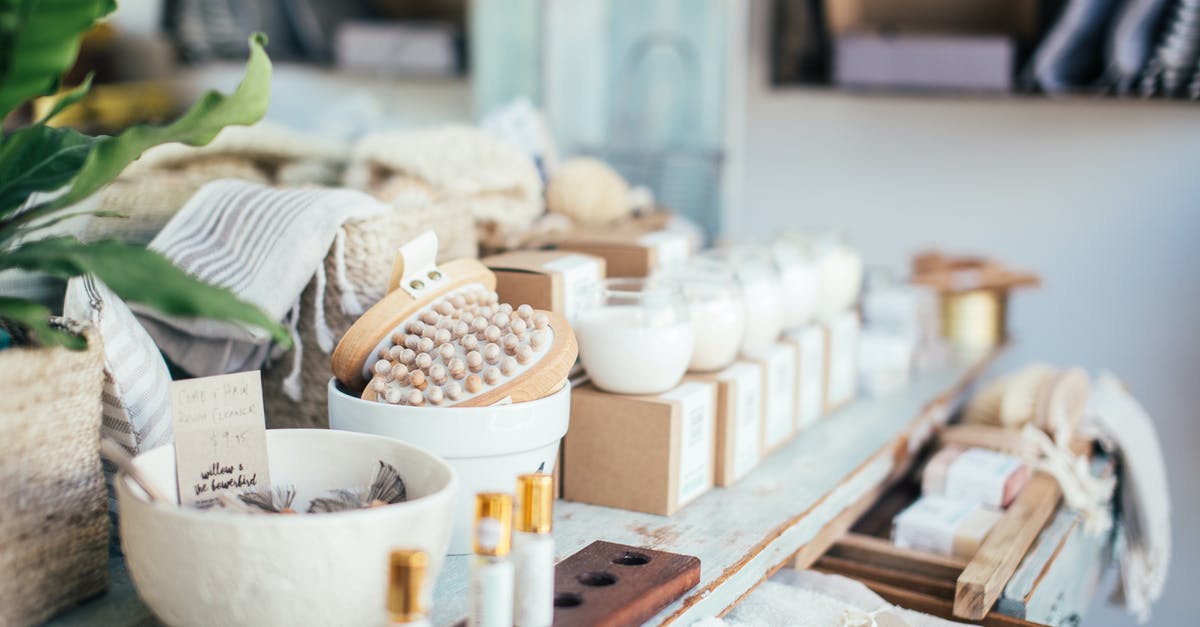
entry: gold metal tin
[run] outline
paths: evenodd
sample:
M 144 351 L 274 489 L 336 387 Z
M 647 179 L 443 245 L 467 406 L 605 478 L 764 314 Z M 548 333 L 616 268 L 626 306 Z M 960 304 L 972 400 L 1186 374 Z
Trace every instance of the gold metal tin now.
M 391 622 L 402 623 L 412 622 L 423 617 L 425 613 L 422 604 L 422 591 L 428 565 L 428 555 L 422 550 L 393 550 L 390 555 L 389 584 L 387 599 L 387 608 Z
M 489 556 L 506 556 L 510 551 L 512 523 L 512 495 L 505 493 L 478 493 L 476 496 L 474 554 Z M 481 528 L 483 524 L 492 524 L 496 526 L 489 531 L 499 535 L 489 540 L 494 540 L 494 545 L 488 546 L 481 544 Z M 488 523 L 487 519 L 494 521 L 494 523 Z
M 517 498 L 519 509 L 514 527 L 517 531 L 544 534 L 551 532 L 552 527 L 554 492 L 553 475 L 544 473 L 535 473 L 517 476 Z

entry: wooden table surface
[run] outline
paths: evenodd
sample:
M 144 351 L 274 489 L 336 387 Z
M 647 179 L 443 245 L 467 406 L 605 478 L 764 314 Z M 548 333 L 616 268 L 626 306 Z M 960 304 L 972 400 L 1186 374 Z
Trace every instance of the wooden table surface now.
M 992 354 L 963 358 L 941 371 L 916 375 L 908 388 L 885 398 L 859 400 L 826 417 L 802 433 L 731 488 L 714 488 L 670 518 L 566 501 L 557 501 L 554 532 L 559 560 L 597 539 L 698 556 L 702 562 L 700 584 L 648 623 L 653 625 L 677 622 L 685 626 L 697 619 L 721 614 L 811 543 L 825 540 L 820 533 L 845 510 L 872 499 L 908 451 L 914 450 L 931 435 L 933 423 L 945 420 L 991 360 Z M 433 624 L 449 625 L 467 616 L 469 557 L 448 557 L 435 589 Z
M 700 584 L 647 624 L 688 623 L 700 618 L 722 614 L 797 554 L 818 556 L 833 539 L 831 532 L 871 499 L 906 461 L 907 455 L 931 436 L 934 424 L 944 421 L 962 401 L 971 384 L 983 373 L 994 354 L 963 357 L 942 370 L 915 375 L 909 387 L 885 398 L 859 400 L 827 416 L 770 456 L 733 487 L 713 489 L 670 518 L 564 501 L 556 502 L 555 531 L 559 560 L 598 539 L 698 556 L 701 561 Z M 137 598 L 121 560 L 115 557 L 109 566 L 114 578 L 109 592 L 51 621 L 50 626 L 154 624 L 151 614 Z M 435 589 L 433 624 L 451 625 L 466 616 L 469 561 L 465 556 L 448 557 Z

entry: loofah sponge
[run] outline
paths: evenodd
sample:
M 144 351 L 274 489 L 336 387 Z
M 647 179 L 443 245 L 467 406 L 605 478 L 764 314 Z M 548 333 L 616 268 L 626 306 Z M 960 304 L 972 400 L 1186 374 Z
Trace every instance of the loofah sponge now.
M 573 158 L 562 164 L 552 175 L 546 189 L 547 208 L 551 212 L 568 216 L 584 224 L 606 223 L 625 217 L 631 213 L 628 184 L 618 173 L 606 164 L 594 158 Z

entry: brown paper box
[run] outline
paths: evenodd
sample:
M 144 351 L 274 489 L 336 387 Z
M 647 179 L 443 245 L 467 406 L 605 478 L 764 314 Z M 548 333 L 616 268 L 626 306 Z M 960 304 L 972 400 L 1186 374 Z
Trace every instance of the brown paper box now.
M 854 400 L 857 396 L 857 357 L 860 320 L 857 311 L 848 311 L 836 316 L 825 324 L 826 352 L 825 410 L 828 414 Z
M 517 251 L 493 256 L 482 259 L 482 263 L 494 272 L 497 280 L 496 290 L 501 301 L 515 305 L 527 304 L 536 309 L 552 311 L 572 320 L 586 286 L 606 278 L 605 260 L 599 257 L 570 251 Z
M 552 474 L 553 480 L 553 493 L 556 499 L 562 498 L 562 490 L 563 460 L 564 448 L 561 444 L 558 451 L 555 467 Z
M 761 460 L 761 434 L 763 419 L 763 396 L 764 374 L 761 364 L 745 361 L 740 361 L 719 372 L 687 375 L 685 381 L 704 381 L 716 383 L 717 389 L 715 454 L 714 452 L 715 484 L 722 487 L 729 486 L 750 472 Z
M 825 412 L 826 358 L 826 340 L 827 330 L 822 325 L 811 324 L 786 331 L 782 340 L 793 345 L 797 351 L 798 359 L 796 372 L 797 408 L 797 419 L 798 429 L 802 431 L 815 423 Z
M 763 457 L 778 449 L 791 440 L 797 431 L 796 376 L 797 351 L 794 345 L 786 342 L 777 342 L 759 353 L 743 355 L 743 359 L 759 364 L 763 368 L 764 376 L 763 394 L 764 414 L 762 433 L 762 451 Z
M 661 230 L 648 233 L 627 231 L 599 231 L 591 233 L 575 233 L 557 243 L 557 248 L 601 257 L 606 261 L 607 277 L 646 277 L 662 266 L 686 259 L 690 251 L 688 236 L 680 232 Z
M 572 390 L 571 425 L 564 442 L 563 499 L 660 515 L 670 515 L 711 488 L 713 481 L 713 449 L 715 422 L 716 385 L 711 382 L 684 382 L 667 393 L 651 396 L 618 395 L 600 391 L 589 384 Z

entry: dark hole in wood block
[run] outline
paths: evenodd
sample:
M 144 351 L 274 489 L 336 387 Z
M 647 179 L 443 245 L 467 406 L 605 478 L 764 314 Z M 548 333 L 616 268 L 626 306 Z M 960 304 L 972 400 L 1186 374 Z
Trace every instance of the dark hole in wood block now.
M 582 584 L 586 586 L 599 587 L 609 586 L 615 584 L 618 580 L 616 576 L 606 571 L 590 571 L 578 575 L 577 580 Z
M 616 564 L 627 566 L 639 566 L 644 565 L 650 562 L 651 558 L 645 554 L 627 551 L 618 554 L 612 561 Z
M 694 557 L 646 548 L 602 541 L 597 541 L 558 563 L 555 569 L 555 625 L 575 627 L 624 627 L 641 624 L 654 617 L 658 612 L 697 585 L 700 573 L 700 560 Z
M 578 593 L 564 592 L 555 593 L 554 602 L 554 606 L 557 608 L 566 608 L 577 607 L 583 603 L 583 598 Z

